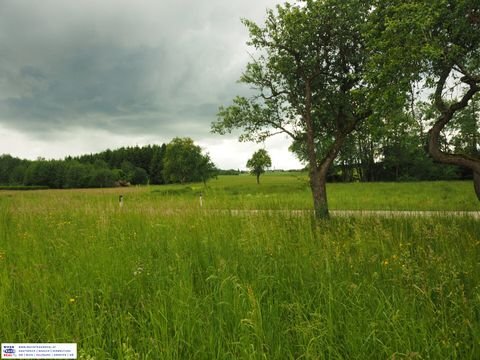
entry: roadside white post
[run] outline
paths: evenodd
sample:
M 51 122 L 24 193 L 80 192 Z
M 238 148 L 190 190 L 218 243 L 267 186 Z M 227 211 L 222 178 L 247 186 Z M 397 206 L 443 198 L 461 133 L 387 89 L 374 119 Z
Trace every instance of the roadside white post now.
M 200 193 L 199 198 L 200 207 L 203 207 L 203 202 L 202 193 Z

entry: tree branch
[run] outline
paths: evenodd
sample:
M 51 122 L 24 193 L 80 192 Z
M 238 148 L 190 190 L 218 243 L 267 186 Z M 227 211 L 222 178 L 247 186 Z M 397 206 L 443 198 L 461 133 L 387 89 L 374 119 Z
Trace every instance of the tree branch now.
M 286 128 L 275 122 L 267 119 L 265 122 L 275 128 L 281 130 L 281 131 L 289 136 L 294 140 L 298 140 L 298 138 L 295 134 L 288 130 Z
M 465 83 L 470 85 L 470 83 L 480 83 L 480 75 L 474 75 L 469 72 L 462 64 L 456 63 L 455 66 L 459 68 L 457 69 L 455 69 L 465 76 L 461 78 L 461 81 Z
M 434 95 L 434 103 L 438 110 L 442 113 L 446 112 L 448 109 L 444 101 L 442 96 L 444 87 L 447 79 L 450 73 L 450 67 L 446 67 L 440 75 L 440 77 L 437 83 L 436 89 Z
M 428 133 L 428 151 L 434 160 L 447 164 L 455 165 L 470 168 L 475 172 L 480 174 L 480 162 L 477 158 L 461 154 L 452 154 L 441 151 L 440 146 L 440 134 L 446 125 L 453 117 L 455 113 L 467 107 L 468 103 L 472 98 L 480 89 L 480 88 L 476 82 L 468 82 L 470 88 L 463 96 L 461 100 L 447 106 L 441 96 L 441 92 L 449 73 L 445 70 L 438 82 L 435 94 L 435 106 L 442 113 Z

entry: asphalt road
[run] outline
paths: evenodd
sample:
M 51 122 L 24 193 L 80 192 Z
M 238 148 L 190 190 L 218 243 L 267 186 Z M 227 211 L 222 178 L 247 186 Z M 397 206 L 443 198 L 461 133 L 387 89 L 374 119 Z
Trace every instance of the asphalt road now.
M 374 217 L 470 217 L 476 219 L 480 219 L 480 211 L 401 211 L 379 210 L 330 210 L 329 212 L 331 216 L 347 217 L 351 216 Z M 274 214 L 282 214 L 295 216 L 299 216 L 311 214 L 313 210 L 267 210 L 239 209 L 232 209 L 230 210 L 207 210 L 208 212 L 212 211 L 216 211 L 227 214 L 229 213 L 233 215 L 251 215 Z

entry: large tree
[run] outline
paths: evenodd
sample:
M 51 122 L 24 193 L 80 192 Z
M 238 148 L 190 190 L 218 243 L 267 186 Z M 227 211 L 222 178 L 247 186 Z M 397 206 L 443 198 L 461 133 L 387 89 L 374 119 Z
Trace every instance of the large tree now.
M 347 138 L 360 122 L 370 115 L 366 95 L 365 64 L 368 53 L 364 45 L 363 29 L 369 13 L 369 1 L 355 0 L 328 0 L 318 1 L 308 0 L 279 6 L 267 12 L 266 22 L 262 27 L 248 20 L 242 20 L 250 32 L 250 43 L 256 51 L 240 80 L 254 89 L 255 93 L 252 98 L 236 97 L 230 106 L 220 108 L 217 121 L 212 124 L 212 131 L 222 134 L 228 133 L 237 128 L 243 129 L 240 141 L 262 141 L 267 137 L 280 133 L 287 134 L 304 153 L 308 163 L 311 189 L 316 217 L 328 218 L 328 206 L 326 188 L 326 179 L 328 171 Z
M 436 111 L 435 121 L 428 131 L 427 142 L 428 153 L 437 162 L 465 167 L 473 171 L 476 195 L 480 200 L 480 157 L 476 154 L 455 153 L 441 145 L 447 141 L 442 138 L 442 133 L 457 120 L 457 124 L 464 122 L 467 118 L 460 116 L 461 111 L 467 108 L 475 95 L 480 89 L 480 2 L 476 0 L 377 0 L 372 12 L 373 24 L 369 44 L 375 55 L 371 64 L 375 70 L 375 80 L 385 92 L 377 98 L 390 102 L 402 94 L 405 102 L 412 88 L 421 89 L 425 95 L 430 93 L 430 103 Z M 478 132 L 478 128 L 474 127 L 472 131 Z
M 210 178 L 214 176 L 214 169 L 215 167 L 208 154 L 203 154 L 201 148 L 194 144 L 193 140 L 189 138 L 180 138 L 176 137 L 168 144 L 167 144 L 163 158 L 163 173 L 165 182 L 177 182 L 184 183 L 186 182 L 201 181 L 205 182 Z

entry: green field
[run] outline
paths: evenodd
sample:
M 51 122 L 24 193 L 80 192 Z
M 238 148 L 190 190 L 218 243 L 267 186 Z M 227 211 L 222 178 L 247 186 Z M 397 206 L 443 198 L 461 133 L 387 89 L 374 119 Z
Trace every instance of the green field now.
M 311 202 L 306 175 L 287 174 L 265 174 L 258 187 L 253 176 L 229 176 L 210 181 L 206 189 L 200 184 L 113 189 L 19 191 L 0 191 L 0 342 L 77 342 L 81 359 L 480 359 L 480 221 L 469 217 L 448 216 L 416 217 L 337 217 L 316 224 L 307 213 L 295 214 L 286 211 L 245 213 L 241 216 L 225 210 L 247 209 L 294 210 L 311 209 Z M 470 182 L 435 182 L 425 183 L 329 184 L 331 209 L 432 210 L 480 211 Z M 118 205 L 118 194 L 124 194 L 124 207 Z M 203 208 L 199 203 L 199 192 L 203 196 Z

